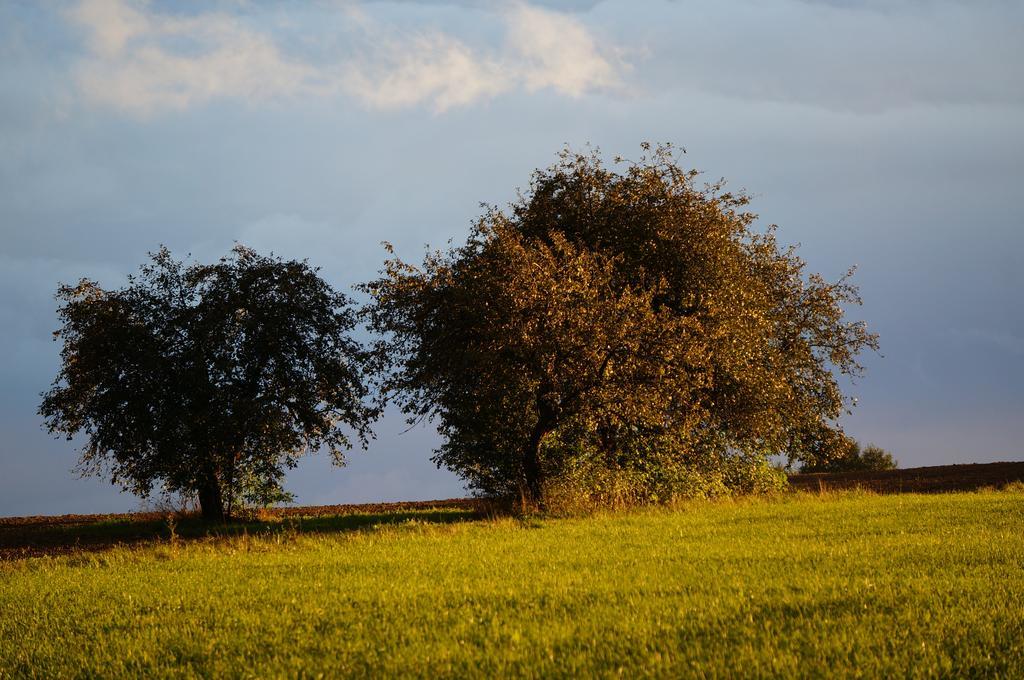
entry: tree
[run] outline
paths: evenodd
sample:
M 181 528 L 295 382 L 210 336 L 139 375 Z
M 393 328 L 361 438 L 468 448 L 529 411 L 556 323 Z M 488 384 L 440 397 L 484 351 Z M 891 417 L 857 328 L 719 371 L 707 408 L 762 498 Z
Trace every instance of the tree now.
M 830 473 L 843 472 L 880 471 L 896 469 L 899 465 L 891 453 L 880 447 L 870 444 L 862 449 L 860 444 L 851 438 L 843 436 L 835 446 L 824 455 L 820 455 L 814 458 L 808 458 L 800 468 L 800 473 L 808 473 L 825 472 Z
M 541 447 L 546 437 L 578 420 L 592 419 L 656 428 L 674 401 L 691 400 L 703 377 L 686 370 L 687 362 L 700 362 L 702 348 L 691 320 L 659 314 L 650 303 L 656 290 L 617 290 L 613 284 L 614 263 L 607 257 L 579 249 L 556 235 L 552 246 L 532 244 L 502 225 L 488 225 L 454 262 L 429 258 L 423 271 L 405 271 L 397 260 L 388 261 L 389 276 L 372 287 L 378 303 L 370 312 L 373 327 L 393 332 L 393 341 L 379 346 L 378 359 L 386 365 L 396 356 L 406 356 L 405 363 L 392 365 L 384 390 L 405 395 L 404 406 L 415 418 L 440 413 L 442 431 L 447 439 L 436 460 L 468 477 L 477 487 L 492 493 L 521 492 L 528 501 L 540 500 L 543 478 Z
M 860 455 L 861 462 L 865 470 L 875 471 L 896 469 L 898 466 L 898 462 L 891 453 L 882 448 L 872 444 L 868 444 L 862 451 Z
M 283 498 L 283 474 L 304 454 L 325 447 L 339 465 L 351 443 L 343 428 L 348 427 L 365 447 L 374 411 L 363 403 L 367 393 L 361 374 L 362 350 L 348 335 L 356 320 L 347 297 L 331 288 L 306 262 L 266 257 L 240 245 L 216 264 L 184 264 L 162 247 L 122 289 L 106 290 L 90 279 L 58 288 L 60 327 L 54 338 L 63 342 L 61 369 L 39 408 L 50 432 L 71 438 L 80 432 L 86 435 L 79 466 L 85 474 L 110 474 L 113 482 L 144 497 L 155 488 L 197 496 L 205 519 L 221 519 L 243 501 L 266 503 Z
M 832 284 L 806 270 L 793 250 L 778 247 L 773 226 L 760 234 L 751 228 L 755 216 L 742 210 L 747 196 L 725 192 L 723 183 L 697 188 L 697 173 L 679 168 L 670 146 L 645 156 L 621 170 L 607 168 L 596 153 L 586 155 L 565 151 L 552 167 L 534 172 L 529 189 L 505 212 L 492 207 L 476 222 L 465 246 L 429 253 L 420 267 L 390 258 L 378 279 L 361 287 L 374 299 L 365 311 L 371 327 L 382 335 L 373 352 L 381 395 L 400 404 L 411 420 L 436 419 L 446 440 L 433 458 L 487 493 L 518 491 L 528 505 L 541 502 L 546 479 L 573 457 L 586 455 L 615 467 L 654 459 L 683 467 L 713 468 L 738 457 L 763 463 L 770 454 L 803 455 L 809 431 L 832 429 L 845 404 L 835 374 L 858 375 L 857 354 L 877 343 L 862 323 L 845 321 L 843 305 L 860 301 L 847 276 Z

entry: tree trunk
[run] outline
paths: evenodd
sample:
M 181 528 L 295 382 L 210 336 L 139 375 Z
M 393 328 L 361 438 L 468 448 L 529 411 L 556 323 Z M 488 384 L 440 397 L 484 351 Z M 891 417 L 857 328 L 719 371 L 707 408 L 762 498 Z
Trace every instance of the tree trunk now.
M 524 449 L 523 456 L 523 486 L 522 499 L 524 510 L 536 508 L 543 510 L 543 483 L 540 462 L 540 442 L 545 433 L 536 427 Z
M 535 509 L 544 510 L 543 487 L 543 473 L 540 458 L 541 443 L 545 435 L 552 431 L 556 416 L 546 398 L 542 397 L 538 399 L 538 419 L 524 447 L 522 462 L 523 475 L 522 486 L 522 499 L 524 510 Z
M 202 518 L 209 521 L 223 521 L 225 517 L 224 507 L 220 484 L 215 473 L 210 472 L 202 482 L 198 490 L 198 494 Z

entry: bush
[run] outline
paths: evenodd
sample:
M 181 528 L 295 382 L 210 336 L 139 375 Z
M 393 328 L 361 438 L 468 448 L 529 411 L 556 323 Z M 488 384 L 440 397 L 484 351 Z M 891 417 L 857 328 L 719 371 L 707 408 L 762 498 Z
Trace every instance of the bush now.
M 645 441 L 646 456 L 640 457 L 626 453 L 610 459 L 595 449 L 582 450 L 576 446 L 571 452 L 554 450 L 562 444 L 558 439 L 544 448 L 545 459 L 552 465 L 546 471 L 544 494 L 546 512 L 558 515 L 578 515 L 605 509 L 618 509 L 651 505 L 670 505 L 688 500 L 721 498 L 749 494 L 768 494 L 784 491 L 788 486 L 786 475 L 761 457 L 732 453 L 712 457 L 688 455 L 657 439 Z

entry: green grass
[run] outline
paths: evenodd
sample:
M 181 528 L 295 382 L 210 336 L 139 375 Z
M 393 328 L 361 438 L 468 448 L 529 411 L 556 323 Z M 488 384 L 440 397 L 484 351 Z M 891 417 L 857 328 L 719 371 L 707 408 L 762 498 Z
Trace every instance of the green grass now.
M 577 519 L 459 521 L 453 512 L 339 526 L 325 523 L 321 531 L 282 530 L 257 536 L 247 534 L 0 564 L 0 677 L 191 676 L 229 677 L 374 676 L 827 676 L 1023 676 L 1024 666 L 1024 492 L 929 495 L 800 497 L 690 505 L 677 511 L 651 511 Z

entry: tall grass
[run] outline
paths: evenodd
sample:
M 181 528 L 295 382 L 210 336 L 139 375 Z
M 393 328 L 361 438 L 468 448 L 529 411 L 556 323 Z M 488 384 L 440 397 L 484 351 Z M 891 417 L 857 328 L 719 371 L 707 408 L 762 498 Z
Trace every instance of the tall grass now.
M 163 541 L 146 547 L 0 564 L 0 677 L 144 677 L 461 676 L 743 676 L 1022 676 L 1024 664 L 1024 494 L 1019 491 L 932 496 L 808 495 L 762 500 L 733 500 L 572 519 L 503 519 L 437 523 L 422 519 L 364 525 L 360 529 L 309 534 L 297 530 L 196 541 Z

